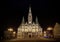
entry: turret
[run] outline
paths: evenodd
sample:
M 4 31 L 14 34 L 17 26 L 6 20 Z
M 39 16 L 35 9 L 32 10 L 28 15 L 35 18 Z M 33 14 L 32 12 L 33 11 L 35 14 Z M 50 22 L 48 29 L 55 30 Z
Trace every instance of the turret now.
M 38 24 L 38 19 L 36 15 L 36 24 Z
M 22 23 L 23 25 L 24 23 L 24 18 L 23 16 Z

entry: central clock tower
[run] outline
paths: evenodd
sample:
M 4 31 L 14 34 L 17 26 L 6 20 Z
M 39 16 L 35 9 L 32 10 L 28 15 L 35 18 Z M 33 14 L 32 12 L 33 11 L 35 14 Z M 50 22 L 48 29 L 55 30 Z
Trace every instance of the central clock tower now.
M 28 18 L 28 23 L 31 24 L 32 22 L 32 16 L 31 7 L 29 7 L 29 11 Z

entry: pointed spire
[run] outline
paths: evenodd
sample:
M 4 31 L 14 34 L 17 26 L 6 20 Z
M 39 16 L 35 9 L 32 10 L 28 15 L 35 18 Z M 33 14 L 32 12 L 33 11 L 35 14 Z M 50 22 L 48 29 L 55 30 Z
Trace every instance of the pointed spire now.
M 38 19 L 36 15 L 36 23 L 38 23 Z
M 23 16 L 22 23 L 24 23 L 24 18 Z
M 29 13 L 31 13 L 31 4 L 29 7 Z
M 60 24 L 56 22 L 56 25 Z
M 56 22 L 55 26 L 53 27 L 56 28 L 59 26 L 60 26 L 60 24 Z

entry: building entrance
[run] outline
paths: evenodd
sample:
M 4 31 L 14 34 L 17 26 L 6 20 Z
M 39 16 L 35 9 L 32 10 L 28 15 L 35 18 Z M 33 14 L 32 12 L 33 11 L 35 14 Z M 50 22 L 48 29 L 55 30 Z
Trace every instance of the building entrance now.
M 31 38 L 32 38 L 32 33 L 28 33 L 28 37 Z
M 29 35 L 29 38 L 31 38 L 31 35 Z

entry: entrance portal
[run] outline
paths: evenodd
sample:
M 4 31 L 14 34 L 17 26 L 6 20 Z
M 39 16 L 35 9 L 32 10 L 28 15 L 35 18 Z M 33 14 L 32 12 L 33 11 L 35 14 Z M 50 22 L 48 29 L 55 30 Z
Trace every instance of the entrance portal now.
M 31 38 L 31 35 L 29 35 L 29 38 Z
M 28 37 L 31 38 L 32 37 L 32 33 L 28 33 Z

